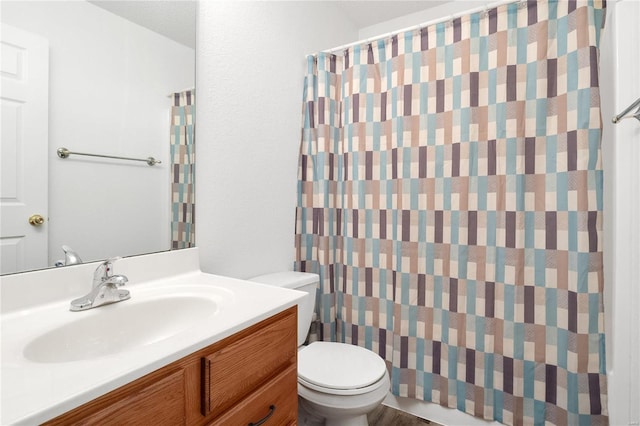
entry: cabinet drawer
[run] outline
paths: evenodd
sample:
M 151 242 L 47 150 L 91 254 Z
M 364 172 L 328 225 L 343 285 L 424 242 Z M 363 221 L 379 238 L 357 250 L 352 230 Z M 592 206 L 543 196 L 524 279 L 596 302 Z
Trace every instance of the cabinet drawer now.
M 277 320 L 257 330 L 252 334 L 231 343 L 211 354 L 201 359 L 202 383 L 202 396 L 201 413 L 206 416 L 210 414 L 216 416 L 243 399 L 291 365 L 295 367 L 297 352 L 297 319 L 295 310 L 291 310 L 286 314 Z
M 295 364 L 273 380 L 262 387 L 210 424 L 213 426 L 232 425 L 242 426 L 256 424 L 262 419 L 269 416 L 264 422 L 264 426 L 279 426 L 296 424 L 297 420 L 297 370 Z

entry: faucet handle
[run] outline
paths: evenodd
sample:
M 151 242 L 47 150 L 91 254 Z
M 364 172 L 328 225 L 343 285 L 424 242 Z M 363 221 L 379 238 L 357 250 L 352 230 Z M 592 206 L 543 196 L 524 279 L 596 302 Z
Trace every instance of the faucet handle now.
M 102 262 L 102 264 L 112 264 L 116 261 L 122 259 L 122 257 L 120 256 L 117 256 L 109 258 Z
M 111 276 L 112 274 L 113 263 L 122 258 L 119 256 L 115 257 L 109 258 L 99 264 L 94 273 L 93 285 L 95 286 L 100 284 Z

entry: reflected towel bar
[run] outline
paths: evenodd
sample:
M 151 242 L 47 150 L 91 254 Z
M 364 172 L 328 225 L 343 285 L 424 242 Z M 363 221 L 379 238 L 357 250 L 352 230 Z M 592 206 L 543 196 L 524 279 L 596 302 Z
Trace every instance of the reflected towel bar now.
M 150 166 L 157 164 L 161 164 L 161 160 L 157 160 L 153 157 L 149 157 L 145 159 L 134 158 L 108 155 L 94 154 L 75 152 L 70 151 L 66 148 L 62 147 L 57 149 L 57 153 L 58 157 L 63 158 L 68 158 L 71 154 L 76 155 L 90 156 L 97 157 L 106 158 L 127 160 L 136 161 L 141 161 L 145 162 Z
M 624 111 L 617 115 L 612 118 L 612 123 L 616 124 L 623 119 L 628 118 L 635 118 L 640 121 L 640 98 L 637 99 L 637 100 L 624 110 Z M 635 113 L 627 115 L 630 111 L 634 109 L 636 107 L 638 107 L 638 109 Z

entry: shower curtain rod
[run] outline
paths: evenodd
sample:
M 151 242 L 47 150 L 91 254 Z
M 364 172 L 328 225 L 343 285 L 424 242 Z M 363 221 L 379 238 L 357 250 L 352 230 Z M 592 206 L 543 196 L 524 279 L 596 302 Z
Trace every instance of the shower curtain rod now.
M 344 50 L 356 45 L 365 44 L 409 31 L 422 28 L 439 23 L 447 22 L 465 15 L 485 11 L 505 4 L 514 3 L 522 3 L 526 4 L 526 0 L 501 0 L 496 2 L 485 4 L 484 6 L 478 7 L 441 18 L 434 19 L 423 23 L 375 36 L 339 46 L 329 49 L 319 51 L 325 53 L 330 53 L 341 50 Z

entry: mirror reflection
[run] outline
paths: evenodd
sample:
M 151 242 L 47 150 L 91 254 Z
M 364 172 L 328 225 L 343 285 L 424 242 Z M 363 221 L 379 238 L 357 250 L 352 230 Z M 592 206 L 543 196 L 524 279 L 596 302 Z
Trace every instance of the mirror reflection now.
M 194 246 L 194 214 L 195 36 L 196 1 L 70 1 L 3 1 L 1 5 L 2 37 L 1 98 L 2 102 L 1 175 L 0 273 L 4 274 L 74 263 Z M 139 159 L 154 157 L 160 164 L 101 157 L 70 155 L 64 159 L 57 156 L 59 147 L 75 152 Z

